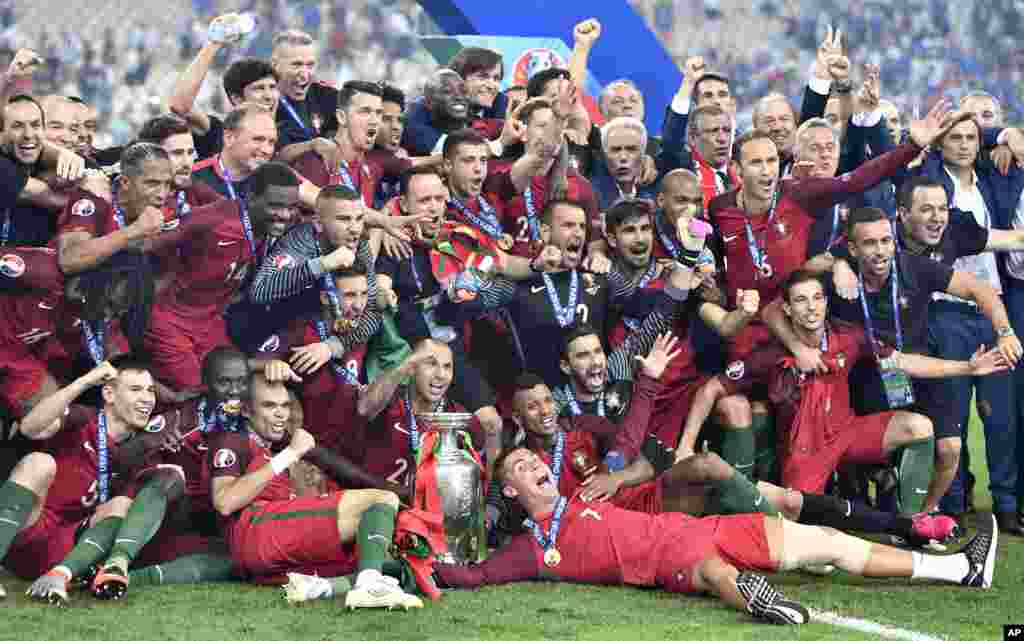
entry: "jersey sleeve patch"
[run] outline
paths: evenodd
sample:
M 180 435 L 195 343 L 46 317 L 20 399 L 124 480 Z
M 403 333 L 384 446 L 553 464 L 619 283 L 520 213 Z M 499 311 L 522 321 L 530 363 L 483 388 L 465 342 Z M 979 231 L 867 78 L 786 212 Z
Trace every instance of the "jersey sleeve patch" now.
M 90 217 L 94 215 L 96 210 L 95 203 L 90 199 L 81 199 L 74 203 L 71 210 L 73 215 L 81 217 Z
M 237 462 L 237 456 L 233 450 L 229 448 L 221 448 L 215 452 L 213 459 L 213 467 L 217 469 L 226 469 L 234 466 Z
M 0 259 L 0 274 L 8 278 L 17 278 L 23 275 L 26 268 L 25 261 L 19 256 L 15 254 L 5 254 Z

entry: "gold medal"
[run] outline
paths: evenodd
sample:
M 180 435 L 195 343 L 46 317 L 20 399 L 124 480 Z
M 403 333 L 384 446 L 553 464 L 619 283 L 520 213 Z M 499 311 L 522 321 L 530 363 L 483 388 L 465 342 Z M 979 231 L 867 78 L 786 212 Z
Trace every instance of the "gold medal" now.
M 509 251 L 513 248 L 514 244 L 514 240 L 511 234 L 503 234 L 497 243 L 498 247 L 503 251 Z
M 232 415 L 238 415 L 241 411 L 241 401 L 237 399 L 233 399 L 228 401 L 221 403 L 221 408 L 225 414 Z
M 333 327 L 336 334 L 343 334 L 352 331 L 357 325 L 357 321 L 345 318 L 338 318 L 333 322 Z
M 543 557 L 545 565 L 552 568 L 557 567 L 561 561 L 561 554 L 554 546 L 546 550 Z

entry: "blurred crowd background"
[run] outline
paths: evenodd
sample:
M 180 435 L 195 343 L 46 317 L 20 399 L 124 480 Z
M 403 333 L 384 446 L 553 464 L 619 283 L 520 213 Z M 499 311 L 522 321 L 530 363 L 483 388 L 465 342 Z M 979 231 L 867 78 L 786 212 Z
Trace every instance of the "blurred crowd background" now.
M 37 93 L 76 94 L 99 106 L 108 138 L 99 144 L 121 143 L 147 118 L 159 111 L 176 77 L 203 44 L 209 19 L 226 11 L 248 11 L 257 15 L 257 32 L 243 45 L 224 52 L 200 97 L 200 106 L 220 113 L 225 108 L 219 75 L 234 57 L 248 55 L 268 56 L 272 34 L 285 28 L 302 28 L 318 38 L 322 48 L 318 77 L 338 84 L 352 78 L 387 81 L 417 96 L 424 78 L 437 64 L 418 42 L 418 37 L 441 33 L 415 0 L 325 0 L 321 2 L 277 0 L 0 0 L 0 60 L 9 60 L 18 47 L 32 47 L 48 61 L 45 71 L 37 77 Z M 798 100 L 827 22 L 840 26 L 848 38 L 850 59 L 858 66 L 871 62 L 881 65 L 884 96 L 894 100 L 910 114 L 929 105 L 942 94 L 954 98 L 969 90 L 983 89 L 1002 99 L 1008 124 L 1024 122 L 1024 97 L 1020 94 L 1024 53 L 1018 39 L 1024 16 L 1024 0 L 901 0 L 892 3 L 873 0 L 630 0 L 681 67 L 687 56 L 703 55 L 711 68 L 729 74 L 741 106 L 752 102 L 743 98 L 778 90 Z M 571 47 L 571 33 L 564 36 Z

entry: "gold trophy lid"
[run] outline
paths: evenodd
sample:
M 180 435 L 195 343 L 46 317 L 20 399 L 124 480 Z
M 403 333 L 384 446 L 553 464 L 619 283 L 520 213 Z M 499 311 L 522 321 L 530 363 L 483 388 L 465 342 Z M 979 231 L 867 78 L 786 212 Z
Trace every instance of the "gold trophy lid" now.
M 423 424 L 430 429 L 441 430 L 452 430 L 465 429 L 474 416 L 472 413 L 462 412 L 430 412 L 428 413 L 416 414 L 417 421 Z

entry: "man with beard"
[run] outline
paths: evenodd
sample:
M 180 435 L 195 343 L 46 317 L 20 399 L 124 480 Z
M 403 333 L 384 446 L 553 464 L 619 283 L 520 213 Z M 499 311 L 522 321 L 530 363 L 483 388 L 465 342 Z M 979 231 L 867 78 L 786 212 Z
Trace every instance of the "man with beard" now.
M 39 596 L 67 601 L 67 582 L 127 540 L 140 540 L 151 535 L 155 524 L 145 508 L 180 493 L 183 484 L 179 472 L 171 469 L 129 470 L 111 465 L 119 450 L 149 427 L 155 400 L 155 386 L 144 361 L 125 354 L 103 363 L 39 403 L 20 423 L 19 431 L 31 440 L 45 440 L 43 447 L 47 454 L 35 453 L 30 456 L 39 467 L 29 473 L 34 476 L 27 486 L 14 481 L 38 497 L 45 497 L 35 509 L 31 526 L 21 532 L 9 550 L 5 565 L 27 579 L 47 574 L 55 577 L 56 593 Z M 100 411 L 72 403 L 87 391 L 100 384 L 104 404 Z M 86 522 L 89 528 L 76 544 L 77 529 Z
M 625 299 L 632 287 L 620 273 L 613 271 L 606 276 L 580 272 L 586 232 L 585 213 L 579 205 L 568 201 L 557 200 L 548 203 L 544 212 L 541 239 L 560 253 L 560 265 L 552 271 L 519 283 L 497 278 L 479 284 L 476 300 L 457 303 L 445 302 L 439 309 L 439 318 L 453 325 L 460 325 L 464 320 L 498 308 L 506 308 L 511 320 L 521 363 L 524 369 L 538 373 L 552 388 L 564 384 L 564 375 L 551 357 L 550 346 L 557 343 L 566 329 L 578 323 L 593 325 L 604 337 L 610 322 L 610 306 Z M 688 237 L 683 241 L 688 245 L 682 263 L 673 269 L 663 293 L 644 319 L 633 341 L 637 343 L 637 352 L 645 351 L 675 316 L 677 303 L 687 298 L 691 274 L 704 239 Z
M 831 295 L 828 307 L 836 318 L 873 327 L 878 337 L 901 352 L 913 354 L 928 354 L 929 307 L 934 293 L 942 291 L 974 302 L 996 328 L 1010 328 L 1002 301 L 993 289 L 970 274 L 904 251 L 897 252 L 893 230 L 886 215 L 878 209 L 864 208 L 851 212 L 847 224 L 849 250 L 854 259 L 852 266 L 858 277 L 859 297 L 852 301 Z M 946 389 L 927 380 L 910 377 L 900 371 L 883 375 L 878 368 L 863 366 L 851 372 L 862 411 L 915 408 L 931 420 L 939 439 L 949 438 L 949 416 L 953 413 L 950 396 Z M 822 360 L 821 351 L 807 346 L 791 329 L 777 305 L 773 303 L 764 313 L 765 321 L 794 356 L 801 371 L 827 372 L 833 368 Z M 938 468 L 923 498 L 925 511 L 935 510 L 956 470 L 955 464 L 951 469 Z M 1015 364 L 1020 356 L 1020 344 L 1012 334 L 999 340 L 999 348 L 1008 364 Z M 921 446 L 916 458 L 934 458 L 934 445 Z
M 601 129 L 601 138 L 604 161 L 597 166 L 591 179 L 594 190 L 597 194 L 600 210 L 605 211 L 619 200 L 643 198 L 653 199 L 656 194 L 655 187 L 641 184 L 642 165 L 648 138 L 646 127 L 641 120 L 630 117 L 619 117 L 607 122 Z
M 81 158 L 70 151 L 54 146 L 44 139 L 45 120 L 42 108 L 31 96 L 18 95 L 11 98 L 3 108 L 2 112 L 0 141 L 3 151 L 0 157 L 0 182 L 4 190 L 6 209 L 0 217 L 0 245 L 21 246 L 42 246 L 49 243 L 55 233 L 56 213 L 67 204 L 67 197 L 51 188 L 41 177 L 55 169 L 57 179 L 64 184 L 72 184 L 82 179 L 84 164 Z
M 270 383 L 257 374 L 251 383 L 251 395 L 244 407 L 252 432 L 220 432 L 210 435 L 207 463 L 210 472 L 212 504 L 221 518 L 221 526 L 236 564 L 247 579 L 254 580 L 293 571 L 304 571 L 335 576 L 347 574 L 357 565 L 359 571 L 354 588 L 346 596 L 347 608 L 422 607 L 420 599 L 404 592 L 381 574 L 391 541 L 399 502 L 396 494 L 379 490 L 343 490 L 320 496 L 293 498 L 287 469 L 315 447 L 315 439 L 301 427 L 288 431 L 291 402 L 287 389 L 281 383 Z
M 517 114 L 524 127 L 521 136 L 526 151 L 512 164 L 510 171 L 492 175 L 486 179 L 483 191 L 502 202 L 502 225 L 513 235 L 514 245 L 511 253 L 530 258 L 536 255 L 541 240 L 539 215 L 547 209 L 548 202 L 563 198 L 579 203 L 585 210 L 593 239 L 599 235 L 599 207 L 590 182 L 575 170 L 568 166 L 566 143 L 563 138 L 564 115 L 556 112 L 554 104 L 544 99 L 534 99 L 527 102 Z
M 381 87 L 381 99 L 382 113 L 373 151 L 371 151 L 371 156 L 383 155 L 388 156 L 407 157 L 407 153 L 401 146 L 401 138 L 406 124 L 405 105 L 405 94 L 398 88 L 386 84 Z M 400 195 L 399 183 L 400 177 L 382 177 L 375 194 L 373 205 L 375 209 L 381 209 L 391 198 Z
M 659 172 L 666 174 L 681 167 L 693 171 L 700 176 L 700 186 L 703 197 L 703 210 L 707 210 L 711 200 L 738 185 L 738 178 L 730 162 L 734 132 L 730 113 L 715 104 L 706 104 L 695 109 L 688 119 L 687 144 L 673 141 L 665 145 L 658 161 Z
M 184 220 L 190 214 L 192 209 L 208 204 L 221 197 L 218 193 L 205 184 L 192 180 L 192 168 L 197 158 L 196 147 L 193 135 L 187 123 L 177 116 L 168 114 L 154 117 L 142 125 L 137 137 L 138 142 L 148 142 L 161 146 L 170 158 L 173 179 L 171 192 L 163 208 L 166 220 L 173 223 L 174 219 Z
M 810 614 L 800 604 L 784 599 L 756 570 L 776 572 L 827 563 L 862 576 L 900 576 L 920 580 L 937 580 L 972 587 L 989 588 L 994 570 L 997 538 L 989 519 L 983 520 L 979 535 L 956 555 L 934 556 L 894 549 L 837 532 L 758 514 L 697 518 L 677 513 L 655 515 L 621 509 L 610 502 L 584 502 L 578 493 L 566 498 L 559 493 L 556 473 L 537 454 L 523 447 L 505 451 L 494 465 L 503 496 L 518 502 L 530 518 L 525 522 L 529 531 L 518 536 L 483 563 L 470 565 L 434 564 L 438 585 L 464 588 L 543 578 L 596 584 L 656 586 L 671 592 L 715 594 L 730 604 L 761 619 L 784 624 L 808 623 Z
M 169 155 L 163 148 L 151 143 L 139 143 L 126 147 L 120 162 L 121 172 L 114 190 L 112 203 L 81 190 L 72 193 L 67 206 L 59 217 L 56 241 L 60 268 L 65 274 L 72 275 L 97 266 L 114 254 L 124 249 L 141 247 L 144 241 L 161 233 L 164 225 L 163 209 L 171 191 L 173 171 Z
M 284 220 L 294 216 L 298 199 L 299 181 L 289 167 L 276 163 L 265 163 L 249 177 L 250 189 L 248 199 L 218 201 L 194 211 L 188 220 L 174 231 L 158 237 L 152 241 L 160 247 L 177 246 L 186 269 L 175 273 L 173 281 L 157 302 L 150 327 L 146 334 L 146 345 L 153 355 L 155 375 L 177 392 L 191 392 L 201 386 L 200 361 L 215 346 L 229 344 L 224 316 L 225 310 L 247 279 L 249 273 L 264 258 L 269 237 L 284 233 Z
M 907 143 L 839 178 L 809 178 L 779 183 L 780 156 L 774 140 L 767 134 L 756 130 L 740 136 L 736 144 L 742 185 L 739 190 L 719 196 L 713 202 L 708 216 L 716 231 L 714 252 L 721 265 L 720 270 L 727 300 L 733 300 L 739 289 L 757 289 L 762 301 L 774 300 L 779 293 L 778 286 L 791 272 L 807 263 L 808 238 L 815 218 L 823 216 L 838 202 L 872 187 L 885 177 L 894 174 L 943 131 L 943 118 L 947 105 L 940 101 L 924 119 L 911 125 L 911 143 Z M 764 443 L 759 448 L 759 475 L 771 475 L 770 443 L 774 443 L 770 415 L 760 402 L 752 409 L 746 397 L 729 397 L 720 400 L 718 420 L 729 430 L 743 430 L 747 424 L 752 425 L 754 440 Z M 731 342 L 729 358 L 734 361 L 741 360 L 759 344 L 767 341 L 771 335 L 765 324 L 757 322 L 750 325 Z M 803 353 L 800 358 L 815 358 L 810 366 L 801 359 L 801 370 L 814 370 L 813 363 L 820 362 L 820 355 Z

